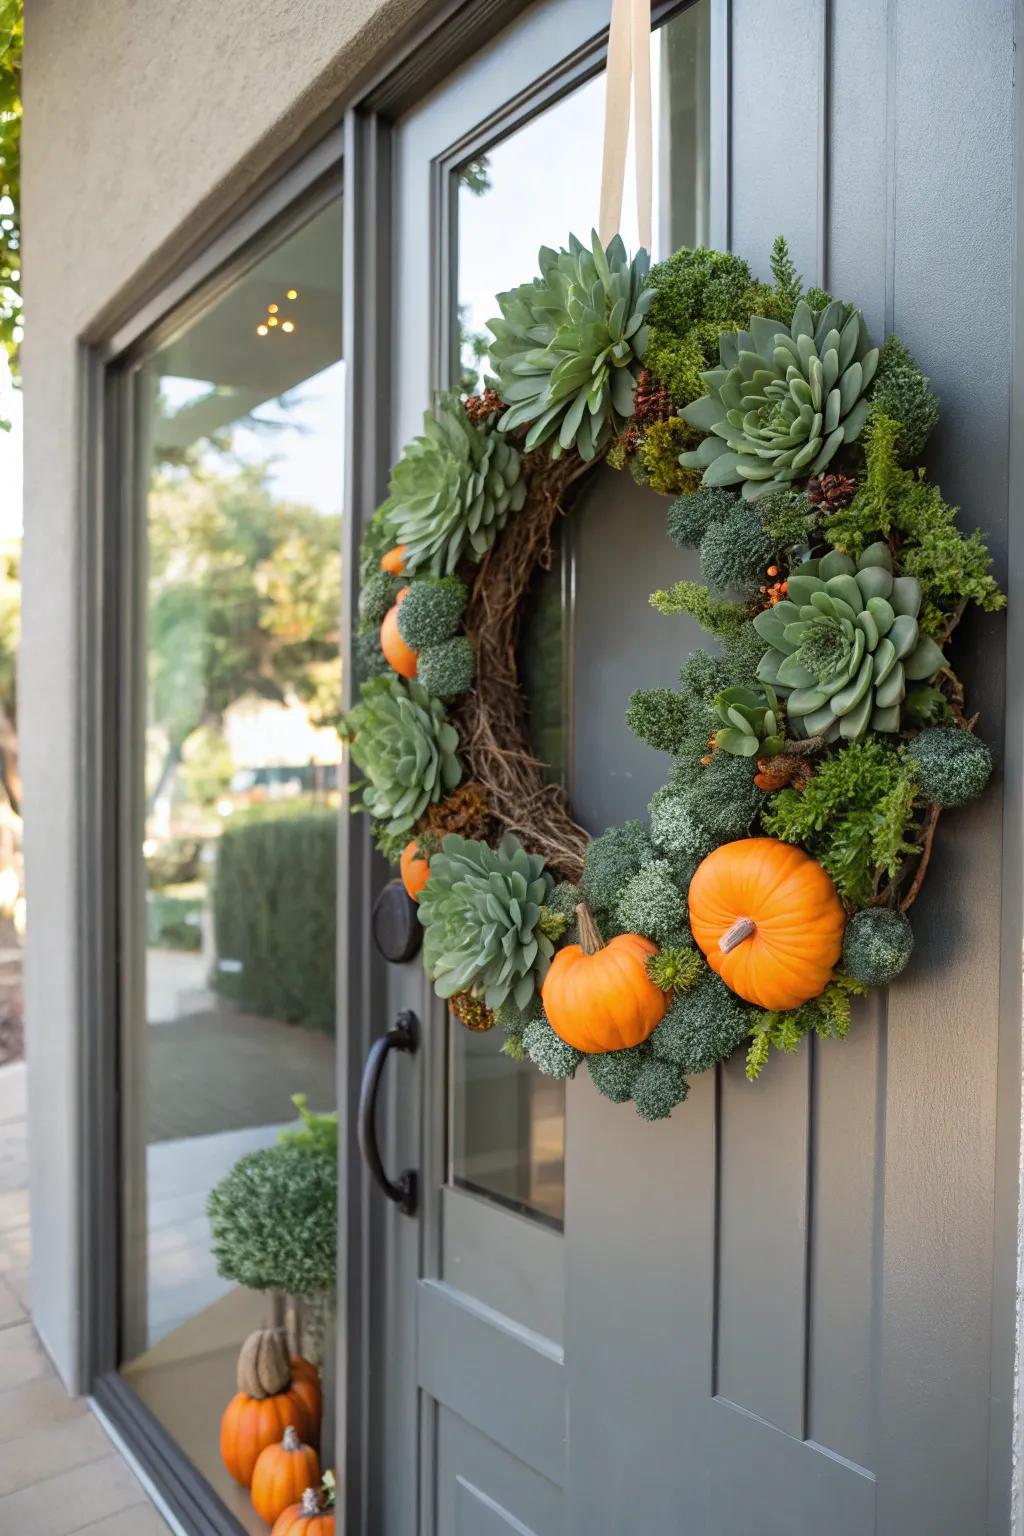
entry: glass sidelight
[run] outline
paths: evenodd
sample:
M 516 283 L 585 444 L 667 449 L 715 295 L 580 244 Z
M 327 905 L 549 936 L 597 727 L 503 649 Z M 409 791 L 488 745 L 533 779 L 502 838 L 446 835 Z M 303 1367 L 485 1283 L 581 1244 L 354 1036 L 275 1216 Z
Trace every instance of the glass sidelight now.
M 135 653 L 126 659 L 122 901 L 124 1202 L 121 1367 L 133 1388 L 248 1529 L 265 1530 L 220 1463 L 217 1425 L 233 1392 L 239 1347 L 252 1328 L 284 1322 L 293 1348 L 323 1370 L 325 1447 L 332 1434 L 331 1375 L 336 1157 L 330 1154 L 334 1100 L 336 825 L 339 802 L 341 430 L 345 377 L 341 351 L 341 203 L 322 204 L 140 363 L 134 372 L 136 511 L 131 532 Z

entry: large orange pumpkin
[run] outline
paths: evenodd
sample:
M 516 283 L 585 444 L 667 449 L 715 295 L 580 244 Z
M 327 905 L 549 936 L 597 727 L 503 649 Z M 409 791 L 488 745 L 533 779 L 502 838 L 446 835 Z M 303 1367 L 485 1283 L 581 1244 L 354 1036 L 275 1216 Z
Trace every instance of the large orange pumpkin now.
M 335 1536 L 335 1515 L 333 1507 L 322 1508 L 316 1491 L 311 1488 L 305 1490 L 300 1501 L 290 1506 L 278 1517 L 273 1526 L 271 1536 Z
M 381 625 L 380 636 L 381 649 L 390 666 L 400 675 L 408 679 L 415 678 L 417 671 L 417 654 L 402 638 L 398 629 L 398 608 L 410 589 L 407 585 L 398 592 L 394 605 L 390 608 Z
M 829 981 L 841 953 L 845 914 L 830 875 L 803 850 L 771 838 L 748 838 L 725 844 L 704 858 L 690 882 L 688 897 L 691 931 L 710 965 L 736 994 L 766 1010 L 789 1010 L 820 994 Z
M 406 547 L 404 544 L 399 544 L 384 554 L 380 560 L 380 566 L 383 571 L 395 576 L 401 576 L 403 572 L 404 555 Z
M 291 1393 L 306 1406 L 309 1423 L 309 1439 L 311 1444 L 318 1445 L 322 1413 L 322 1392 L 319 1373 L 314 1365 L 302 1357 L 292 1357 L 290 1363 L 292 1376 L 291 1383 Z
M 402 883 L 408 895 L 414 900 L 418 901 L 422 890 L 429 877 L 429 862 L 425 855 L 421 855 L 417 841 L 413 839 L 406 845 L 401 854 L 399 867 Z
M 543 984 L 542 1001 L 546 1015 L 556 1033 L 570 1045 L 588 1054 L 634 1047 L 650 1036 L 669 1007 L 669 997 L 647 976 L 646 961 L 659 951 L 654 943 L 636 934 L 622 934 L 605 944 L 585 902 L 576 907 L 581 943 L 566 946 L 555 955 Z
M 306 1488 L 320 1483 L 320 1467 L 317 1453 L 313 1447 L 302 1442 L 292 1426 L 285 1428 L 282 1440 L 266 1447 L 257 1459 L 252 1478 L 251 1489 L 252 1504 L 257 1513 L 268 1525 L 272 1524 L 284 1510 L 301 1498 Z

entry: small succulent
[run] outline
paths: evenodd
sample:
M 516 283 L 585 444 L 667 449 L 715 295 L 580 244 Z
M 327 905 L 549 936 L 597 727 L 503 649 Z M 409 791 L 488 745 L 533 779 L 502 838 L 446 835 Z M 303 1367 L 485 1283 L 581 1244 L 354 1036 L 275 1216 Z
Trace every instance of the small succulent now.
M 487 322 L 494 336 L 489 355 L 498 377 L 498 390 L 507 407 L 498 424 L 504 433 L 528 425 L 525 447 L 529 451 L 548 442 L 552 459 L 575 447 L 585 461 L 593 459 L 634 413 L 634 389 L 647 343 L 646 313 L 655 291 L 647 286 L 648 254 L 641 250 L 631 262 L 618 235 L 604 248 L 595 232 L 589 248 L 571 235 L 567 251 L 542 247 L 539 254 L 540 277 L 496 297 L 502 316 Z
M 430 878 L 421 895 L 418 912 L 425 930 L 424 961 L 439 996 L 446 997 L 468 990 L 482 997 L 488 1008 L 498 1009 L 510 998 L 521 1011 L 527 1008 L 544 978 L 553 953 L 553 944 L 543 931 L 542 911 L 553 884 L 541 856 L 528 854 L 513 834 L 506 834 L 497 849 L 449 833 L 431 859 Z
M 757 666 L 756 677 L 783 695 L 793 735 L 857 739 L 867 731 L 898 732 L 908 683 L 929 680 L 946 662 L 937 644 L 919 631 L 917 616 L 922 602 L 922 587 L 915 577 L 893 575 L 891 551 L 883 541 L 867 547 L 856 564 L 848 555 L 834 551 L 797 569 L 788 579 L 788 599 L 755 615 L 753 626 L 770 647 Z
M 775 694 L 769 685 L 757 690 L 746 687 L 733 687 L 723 690 L 714 700 L 715 712 L 721 723 L 713 735 L 716 749 L 741 757 L 772 756 L 782 751 L 784 740 L 781 711 Z
M 407 444 L 391 475 L 386 515 L 392 541 L 405 546 L 403 560 L 406 573 L 429 572 L 436 576 L 452 574 L 463 558 L 479 561 L 504 526 L 510 513 L 521 509 L 527 493 L 519 453 L 493 426 L 471 422 L 454 392 L 439 397 L 435 413 L 425 413 L 423 433 Z
M 682 466 L 702 470 L 705 486 L 741 485 L 748 500 L 822 472 L 842 444 L 856 440 L 868 417 L 867 393 L 878 363 L 878 348 L 870 348 L 862 315 L 833 300 L 818 314 L 802 298 L 796 305 L 790 327 L 758 315 L 751 318 L 749 331 L 723 333 L 719 342 L 720 366 L 701 375 L 709 391 L 681 412 L 686 423 L 709 434 L 695 451 L 680 456 Z
M 350 742 L 351 758 L 366 776 L 360 807 L 386 826 L 387 833 L 398 834 L 413 826 L 429 805 L 438 802 L 460 782 L 462 772 L 457 750 L 459 743 L 458 731 L 445 718 L 444 705 L 421 686 L 390 674 L 373 678 L 361 686 L 361 702 L 350 711 L 343 724 L 343 733 Z

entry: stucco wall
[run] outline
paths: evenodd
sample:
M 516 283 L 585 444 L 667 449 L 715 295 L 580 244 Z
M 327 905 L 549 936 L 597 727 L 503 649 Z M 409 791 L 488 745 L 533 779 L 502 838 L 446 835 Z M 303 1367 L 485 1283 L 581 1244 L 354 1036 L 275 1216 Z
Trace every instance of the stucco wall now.
M 428 0 L 103 0 L 26 0 L 24 190 L 26 268 L 24 637 L 20 683 L 29 911 L 25 982 L 29 1061 L 33 1235 L 32 1292 L 35 1321 L 59 1371 L 71 1383 L 76 1376 L 79 1317 L 75 1255 L 77 1206 L 75 870 L 76 631 L 77 341 L 129 294 L 157 276 L 307 130 Z

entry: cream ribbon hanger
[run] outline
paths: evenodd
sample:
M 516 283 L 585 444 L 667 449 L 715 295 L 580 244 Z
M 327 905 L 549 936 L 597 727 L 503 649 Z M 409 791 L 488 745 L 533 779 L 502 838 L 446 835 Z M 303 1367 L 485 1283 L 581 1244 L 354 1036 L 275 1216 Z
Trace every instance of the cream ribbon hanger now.
M 612 0 L 606 84 L 606 97 L 599 228 L 600 237 L 605 247 L 620 229 L 632 99 L 634 111 L 634 138 L 639 244 L 650 253 L 652 242 L 653 173 L 652 166 L 652 107 L 650 62 L 651 0 Z

